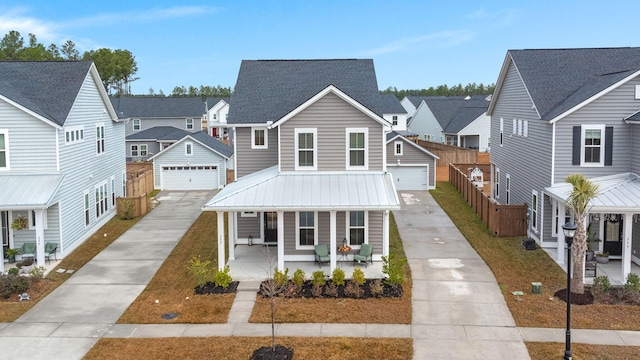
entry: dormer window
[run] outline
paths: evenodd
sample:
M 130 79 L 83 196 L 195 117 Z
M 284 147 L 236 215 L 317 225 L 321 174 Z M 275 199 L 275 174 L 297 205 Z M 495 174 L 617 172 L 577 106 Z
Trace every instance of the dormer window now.
M 188 156 L 193 155 L 193 143 L 191 142 L 186 142 L 185 145 L 185 155 Z
M 264 149 L 268 148 L 268 133 L 266 128 L 253 128 L 251 129 L 252 133 L 252 149 Z

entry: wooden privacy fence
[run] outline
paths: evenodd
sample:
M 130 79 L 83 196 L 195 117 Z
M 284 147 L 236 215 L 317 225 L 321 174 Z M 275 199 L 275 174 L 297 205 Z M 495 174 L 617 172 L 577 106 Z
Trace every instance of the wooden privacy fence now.
M 484 193 L 480 187 L 475 186 L 468 176 L 466 172 L 468 166 L 464 164 L 465 171 L 461 171 L 456 165 L 450 163 L 449 170 L 449 181 L 459 192 L 478 215 L 489 229 L 494 235 L 507 237 L 512 236 L 525 236 L 527 231 L 527 204 L 519 205 L 502 205 L 497 203 Z M 488 171 L 485 176 L 490 176 Z
M 127 197 L 137 197 L 143 194 L 151 193 L 154 189 L 153 172 L 152 170 L 147 170 L 145 171 L 127 171 L 126 193 Z
M 148 213 L 149 205 L 146 193 L 137 196 L 132 196 L 124 198 L 120 197 L 116 198 L 116 213 L 120 218 L 133 217 L 138 217 Z
M 448 168 L 450 164 L 469 163 L 481 163 L 486 162 L 488 165 L 488 153 L 479 153 L 477 150 L 439 143 L 416 139 L 416 143 L 420 146 L 428 150 L 438 156 L 436 173 L 437 175 L 437 181 L 449 181 L 449 173 Z

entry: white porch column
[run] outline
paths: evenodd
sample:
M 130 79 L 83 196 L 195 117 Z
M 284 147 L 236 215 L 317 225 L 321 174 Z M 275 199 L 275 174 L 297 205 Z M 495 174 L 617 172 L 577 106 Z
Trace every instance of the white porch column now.
M 632 234 L 633 218 L 633 214 L 629 213 L 625 213 L 623 222 L 624 226 L 623 235 L 622 260 L 622 278 L 621 280 L 623 284 L 626 282 L 627 277 L 631 271 L 631 258 Z
M 330 243 L 329 247 L 330 255 L 330 270 L 332 275 L 337 266 L 337 246 L 336 235 L 337 237 L 336 217 L 337 211 L 333 210 L 330 213 Z
M 42 209 L 34 210 L 35 214 L 36 234 L 36 258 L 38 266 L 45 266 L 44 240 L 44 227 L 43 229 L 44 222 L 43 215 L 44 211 Z
M 228 232 L 229 252 L 228 259 L 231 260 L 235 260 L 235 218 L 236 212 L 229 212 L 228 215 Z
M 3 260 L 1 261 L 0 262 L 0 272 L 4 272 L 4 248 L 1 244 L 0 247 L 0 260 Z
M 384 256 L 388 256 L 389 254 L 389 220 L 390 214 L 389 216 L 390 211 L 386 209 L 383 213 L 383 233 L 382 244 L 383 246 L 382 251 L 382 255 Z
M 278 258 L 277 262 L 279 271 L 284 271 L 285 267 L 285 263 L 284 259 L 285 255 L 284 246 L 285 248 L 284 239 L 284 211 L 277 211 L 277 241 L 278 245 L 277 248 Z
M 223 270 L 226 264 L 225 261 L 225 243 L 224 220 L 224 212 L 220 211 L 217 211 L 217 225 L 218 241 L 217 239 L 218 247 L 218 269 Z
M 557 234 L 558 232 L 557 241 L 557 254 L 556 259 L 557 263 L 561 264 L 565 264 L 565 239 L 564 232 L 562 227 L 565 217 L 565 205 L 563 202 L 555 200 L 557 204 L 558 214 L 558 225 Z

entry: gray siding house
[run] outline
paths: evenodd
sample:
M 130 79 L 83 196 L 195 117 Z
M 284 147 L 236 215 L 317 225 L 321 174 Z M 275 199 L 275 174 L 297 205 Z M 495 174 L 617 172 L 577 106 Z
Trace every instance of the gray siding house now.
M 25 243 L 36 243 L 36 261 L 39 266 L 45 266 L 45 243 L 55 244 L 58 258 L 64 257 L 104 224 L 115 214 L 115 198 L 124 195 L 125 168 L 124 139 L 124 124 L 119 121 L 93 63 L 84 61 L 57 62 L 3 61 L 0 65 L 0 185 L 0 237 L 3 253 L 5 248 L 19 248 Z M 11 225 L 18 218 L 28 218 L 28 225 L 21 229 Z
M 387 170 L 391 175 L 397 190 L 427 190 L 436 188 L 436 163 L 439 157 L 401 135 L 400 133 L 393 131 L 387 135 L 387 143 L 386 147 L 387 159 Z
M 640 263 L 640 259 L 635 254 L 640 248 L 640 229 L 637 220 L 640 209 L 640 182 L 637 175 L 640 164 L 635 140 L 640 133 L 637 115 L 640 108 L 640 48 L 608 48 L 604 49 L 569 49 L 511 50 L 507 53 L 488 112 L 491 117 L 491 132 L 493 143 L 491 150 L 492 176 L 492 198 L 503 204 L 528 204 L 530 208 L 529 234 L 540 246 L 557 248 L 557 262 L 564 262 L 564 241 L 561 226 L 571 220 L 572 215 L 565 210 L 565 200 L 572 187 L 563 181 L 569 174 L 582 173 L 600 185 L 600 195 L 592 201 L 588 220 L 590 237 L 604 240 L 596 244 L 597 250 L 609 252 L 614 259 L 621 259 L 623 280 L 630 271 L 631 262 Z
M 229 213 L 229 260 L 235 259 L 234 245 L 252 243 L 277 243 L 277 267 L 284 270 L 286 261 L 314 261 L 314 245 L 327 243 L 331 254 L 331 271 L 337 267 L 337 247 L 345 240 L 356 250 L 364 243 L 372 245 L 374 262 L 389 254 L 389 211 L 400 207 L 391 175 L 387 171 L 386 134 L 391 131 L 392 124 L 384 118 L 384 101 L 378 91 L 373 60 L 303 60 L 243 61 L 230 103 L 228 126 L 234 128 L 235 169 L 236 181 L 226 186 L 204 206 L 203 211 L 218 211 L 218 235 L 219 267 L 225 265 L 225 248 L 224 213 Z

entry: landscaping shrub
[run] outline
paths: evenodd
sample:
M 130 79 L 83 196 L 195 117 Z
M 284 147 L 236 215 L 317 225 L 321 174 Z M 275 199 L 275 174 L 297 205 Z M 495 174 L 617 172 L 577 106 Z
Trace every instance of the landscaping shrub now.
M 384 288 L 383 283 L 381 279 L 376 279 L 371 283 L 370 288 L 371 292 L 374 297 L 381 297 L 383 294 Z
M 29 271 L 29 275 L 33 277 L 35 279 L 42 279 L 46 270 L 46 267 L 42 266 L 35 266 Z
M 338 268 L 335 268 L 332 274 L 332 281 L 333 285 L 340 286 L 344 285 L 345 283 L 345 273 L 342 269 Z
M 0 295 L 6 299 L 12 296 L 10 295 L 18 294 L 22 293 L 28 290 L 30 285 L 30 279 L 27 277 L 18 276 L 10 275 L 0 275 Z
M 362 285 L 365 284 L 366 280 L 365 275 L 361 268 L 357 267 L 353 270 L 352 277 L 352 281 L 358 284 L 358 285 Z
M 335 283 L 332 282 L 332 283 L 327 284 L 324 289 L 324 294 L 330 297 L 331 297 L 335 298 L 338 297 L 338 289 Z
M 214 281 L 215 285 L 226 289 L 230 284 L 232 282 L 232 278 L 229 274 L 230 269 L 229 269 L 229 265 L 225 266 L 223 270 L 220 270 L 215 273 L 214 277 Z
M 592 287 L 591 291 L 593 296 L 597 298 L 598 297 L 603 295 L 609 292 L 611 284 L 609 278 L 606 276 L 598 276 L 594 278 Z
M 292 280 L 295 285 L 299 287 L 302 287 L 304 283 L 305 279 L 305 272 L 301 269 L 297 269 L 294 273 L 292 277 Z
M 351 281 L 345 287 L 344 292 L 346 296 L 354 298 L 360 298 L 363 296 L 364 292 L 360 285 L 356 283 Z
M 402 285 L 404 278 L 404 272 L 403 267 L 406 262 L 406 259 L 397 259 L 393 253 L 388 256 L 382 256 L 383 264 L 383 273 L 387 275 L 385 282 L 390 285 Z
M 312 280 L 311 280 L 313 285 L 324 286 L 326 281 L 325 280 L 325 275 L 323 271 L 321 270 L 317 270 L 319 271 L 314 271 L 312 274 Z
M 193 257 L 189 262 L 188 269 L 195 278 L 198 286 L 204 286 L 208 282 L 209 282 L 214 271 L 213 267 L 211 265 L 211 261 L 201 261 L 199 257 Z
M 17 268 L 11 268 L 7 270 L 7 273 L 10 275 L 17 276 L 19 273 L 19 269 Z
M 273 279 L 276 285 L 280 286 L 284 286 L 288 281 L 289 279 L 288 272 L 288 268 L 286 268 L 284 272 L 280 271 L 276 266 L 273 276 Z
M 624 286 L 625 290 L 630 292 L 636 294 L 640 293 L 640 277 L 636 274 L 630 273 L 627 277 L 627 278 L 626 282 Z
M 312 295 L 317 298 L 322 296 L 323 289 L 323 285 L 315 284 L 313 284 L 311 291 Z

